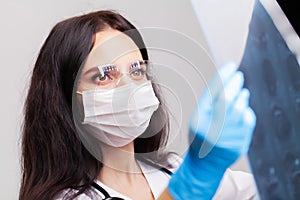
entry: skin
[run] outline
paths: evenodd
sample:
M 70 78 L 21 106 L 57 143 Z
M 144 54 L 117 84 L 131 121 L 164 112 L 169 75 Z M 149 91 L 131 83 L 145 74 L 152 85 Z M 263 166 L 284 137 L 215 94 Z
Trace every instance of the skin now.
M 165 189 L 162 194 L 161 194 L 157 200 L 173 200 L 173 198 L 170 193 L 169 193 L 167 189 Z
M 135 200 L 145 199 L 146 200 L 155 200 L 149 185 L 139 165 L 134 157 L 134 144 L 132 142 L 125 146 L 117 148 L 101 143 L 101 150 L 103 154 L 103 168 L 98 176 L 98 180 L 118 192 Z M 113 29 L 107 28 L 107 29 L 96 34 L 94 47 L 90 53 L 83 68 L 77 89 L 78 93 L 87 90 L 93 90 L 103 86 L 99 85 L 99 81 L 92 80 L 93 75 L 100 72 L 99 71 L 95 66 L 107 64 L 112 64 L 118 67 L 120 72 L 125 74 L 129 72 L 129 65 L 138 60 L 143 60 L 139 49 L 131 39 L 123 33 Z M 128 83 L 133 80 L 126 76 L 122 76 L 118 84 L 113 87 L 119 87 Z M 78 95 L 79 101 L 81 101 L 81 95 Z M 147 81 L 145 80 L 147 79 L 139 81 L 142 82 Z M 112 89 L 110 85 L 108 89 Z
M 109 28 L 104 31 L 99 32 L 96 34 L 94 47 L 92 49 L 83 68 L 81 73 L 80 82 L 77 89 L 81 92 L 87 90 L 96 89 L 99 87 L 106 89 L 110 89 L 124 85 L 130 82 L 132 80 L 127 76 L 123 75 L 117 86 L 100 86 L 98 81 L 92 80 L 92 76 L 100 72 L 97 66 L 102 65 L 111 64 L 118 67 L 120 73 L 125 74 L 129 72 L 128 66 L 132 63 L 138 60 L 143 60 L 140 52 L 138 48 L 132 40 L 128 36 L 123 33 L 113 29 Z M 142 82 L 147 81 L 144 79 Z

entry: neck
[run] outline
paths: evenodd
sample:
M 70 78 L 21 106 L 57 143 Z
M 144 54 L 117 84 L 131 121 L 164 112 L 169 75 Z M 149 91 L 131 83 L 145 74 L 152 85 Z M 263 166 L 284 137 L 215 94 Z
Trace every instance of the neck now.
M 136 161 L 134 154 L 134 143 L 132 142 L 122 147 L 114 147 L 103 144 L 102 143 L 101 148 L 103 155 L 103 159 L 102 161 L 103 165 L 103 169 L 101 170 L 107 170 L 114 171 L 120 173 L 131 173 L 129 174 L 136 173 L 141 173 L 141 171 L 137 162 Z
M 102 144 L 101 148 L 103 155 L 103 166 L 97 178 L 104 184 L 118 192 L 134 199 L 154 199 L 151 189 L 135 158 L 134 153 L 134 146 L 133 142 L 129 144 L 120 148 L 116 148 Z

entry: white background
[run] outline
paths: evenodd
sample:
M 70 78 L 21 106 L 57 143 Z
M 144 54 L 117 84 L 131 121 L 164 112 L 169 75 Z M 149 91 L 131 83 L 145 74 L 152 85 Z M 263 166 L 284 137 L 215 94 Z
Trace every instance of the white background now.
M 1 31 L 0 43 L 1 59 L 0 87 L 1 97 L 1 137 L 0 154 L 1 158 L 0 179 L 0 199 L 11 200 L 18 199 L 18 193 L 20 181 L 20 141 L 23 104 L 26 96 L 27 88 L 29 84 L 30 76 L 38 51 L 53 26 L 58 22 L 66 18 L 96 10 L 103 9 L 113 9 L 118 11 L 130 21 L 139 28 L 148 27 L 159 27 L 166 28 L 180 32 L 205 46 L 204 38 L 196 17 L 189 1 L 175 0 L 153 0 L 149 1 L 143 0 L 123 0 L 119 1 L 115 0 L 66 0 L 62 1 L 56 0 L 47 1 L 29 0 L 23 1 L 19 0 L 1 1 L 0 23 Z M 184 97 L 187 99 L 181 99 L 182 117 L 182 130 L 185 130 L 185 125 L 187 122 L 187 117 L 194 105 L 186 103 L 189 97 Z M 247 161 L 244 159 L 235 167 L 244 170 L 248 170 Z M 159 59 L 159 55 L 154 54 L 154 58 Z M 162 74 L 161 76 L 167 79 L 167 75 Z M 169 63 L 178 64 L 171 60 Z M 197 92 L 202 90 L 198 87 Z M 176 117 L 179 113 L 174 113 Z M 147 37 L 145 40 L 147 46 Z M 198 56 L 206 56 L 202 54 Z

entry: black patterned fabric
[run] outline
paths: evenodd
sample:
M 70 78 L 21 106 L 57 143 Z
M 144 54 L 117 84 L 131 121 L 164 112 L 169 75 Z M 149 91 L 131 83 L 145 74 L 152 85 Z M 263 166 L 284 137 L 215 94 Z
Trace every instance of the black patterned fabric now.
M 281 35 L 273 23 L 270 17 L 260 2 L 256 1 L 250 26 L 246 49 L 239 69 L 245 73 L 245 85 L 251 92 L 250 104 L 254 110 L 257 116 L 257 123 L 249 153 L 249 160 L 256 182 L 261 199 L 270 199 L 275 200 L 279 199 L 300 200 L 300 68 L 295 55 L 290 51 Z

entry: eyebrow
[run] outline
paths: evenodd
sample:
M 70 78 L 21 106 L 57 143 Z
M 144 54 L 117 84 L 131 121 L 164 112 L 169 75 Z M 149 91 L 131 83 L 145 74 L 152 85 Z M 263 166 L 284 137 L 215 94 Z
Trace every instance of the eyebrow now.
M 86 75 L 92 72 L 99 71 L 99 67 L 103 67 L 102 68 L 106 66 L 115 66 L 112 64 L 103 64 L 105 65 L 101 65 L 95 66 L 86 71 L 83 75 Z M 135 63 L 133 62 L 141 61 L 139 60 L 132 62 L 131 64 Z
M 84 73 L 84 75 L 88 74 L 92 72 L 98 71 L 99 73 L 99 67 L 103 68 L 102 69 L 107 66 L 114 66 L 111 64 L 105 64 L 103 65 L 98 65 L 91 68 Z
M 85 75 L 90 74 L 88 73 L 99 71 L 98 66 L 94 66 L 96 67 L 93 67 L 86 71 L 84 74 Z

